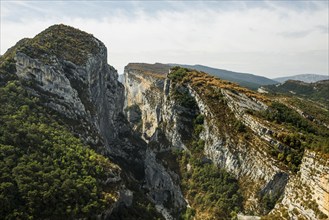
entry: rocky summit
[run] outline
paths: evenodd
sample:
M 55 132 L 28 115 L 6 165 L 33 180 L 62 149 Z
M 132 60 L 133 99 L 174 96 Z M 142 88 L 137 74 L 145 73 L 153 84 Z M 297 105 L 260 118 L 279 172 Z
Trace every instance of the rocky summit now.
M 24 38 L 0 57 L 0 99 L 3 106 L 0 110 L 0 170 L 0 214 L 3 219 L 202 219 L 329 219 L 329 112 L 325 101 L 303 94 L 280 93 L 268 86 L 267 93 L 259 93 L 197 70 L 160 64 L 131 63 L 126 66 L 124 76 L 119 83 L 117 71 L 107 63 L 107 50 L 104 44 L 90 34 L 65 25 L 53 25 L 30 40 Z M 298 92 L 299 84 L 294 84 L 294 89 Z

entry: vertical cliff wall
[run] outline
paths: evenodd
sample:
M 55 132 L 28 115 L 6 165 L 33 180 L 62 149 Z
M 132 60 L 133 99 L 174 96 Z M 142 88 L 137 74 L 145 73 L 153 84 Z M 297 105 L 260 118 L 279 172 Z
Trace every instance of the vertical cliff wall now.
M 268 218 L 297 219 L 328 219 L 329 213 L 329 160 L 321 154 L 309 151 L 306 151 L 303 158 L 300 170 L 296 176 L 292 177 L 287 186 L 282 202 L 276 205 L 274 209 L 270 214 Z
M 129 64 L 125 69 L 125 113 L 129 122 L 135 131 L 139 133 L 144 140 L 149 143 L 146 155 L 145 166 L 146 186 L 151 190 L 149 195 L 156 205 L 157 209 L 168 219 L 177 218 L 178 213 L 186 207 L 186 203 L 180 189 L 179 178 L 177 174 L 166 168 L 159 158 L 159 154 L 164 153 L 171 150 L 171 144 L 158 129 L 159 125 L 162 121 L 162 116 L 163 112 L 168 112 L 168 115 L 173 113 L 170 109 L 163 108 L 164 104 L 164 98 L 163 93 L 165 77 L 169 68 L 161 64 L 153 66 L 145 65 L 146 70 L 139 68 L 139 65 Z M 147 69 L 151 67 L 153 69 Z M 158 147 L 153 147 L 155 145 Z
M 159 64 L 151 65 L 145 64 L 141 70 L 138 65 L 130 64 L 125 67 L 124 79 L 125 91 L 125 109 L 128 119 L 135 130 L 140 133 L 144 140 L 148 141 L 154 133 L 159 124 L 161 117 L 160 117 L 162 109 L 164 79 L 169 69 L 167 66 Z M 151 67 L 153 69 L 147 69 Z

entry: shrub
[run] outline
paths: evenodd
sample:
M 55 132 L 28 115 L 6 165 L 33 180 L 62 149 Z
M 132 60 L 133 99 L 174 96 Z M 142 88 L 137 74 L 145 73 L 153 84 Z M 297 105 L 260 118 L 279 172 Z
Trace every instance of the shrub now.
M 172 67 L 170 74 L 169 73 L 168 78 L 174 81 L 177 81 L 182 79 L 187 75 L 188 69 L 179 67 L 174 67 L 173 69 Z

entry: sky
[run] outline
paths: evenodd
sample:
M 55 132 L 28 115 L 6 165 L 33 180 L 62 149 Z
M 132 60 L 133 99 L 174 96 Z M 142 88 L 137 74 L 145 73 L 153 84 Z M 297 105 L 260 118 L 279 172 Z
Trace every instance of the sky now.
M 276 77 L 310 73 L 329 75 L 329 1 L 211 1 L 65 1 L 29 1 L 0 0 L 0 54 L 4 54 L 6 50 L 22 38 L 34 36 L 51 25 L 61 23 L 75 27 L 92 34 L 103 42 L 108 50 L 108 63 L 116 68 L 120 74 L 124 72 L 124 66 L 131 62 L 197 64 L 240 72 L 251 73 L 272 78 Z

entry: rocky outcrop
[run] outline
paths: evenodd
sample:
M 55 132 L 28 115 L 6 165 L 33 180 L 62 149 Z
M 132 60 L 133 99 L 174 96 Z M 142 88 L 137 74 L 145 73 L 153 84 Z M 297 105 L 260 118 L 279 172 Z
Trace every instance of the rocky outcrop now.
M 283 219 L 328 219 L 329 215 L 329 161 L 319 154 L 311 151 L 306 151 L 303 158 L 300 170 L 297 175 L 292 178 L 287 185 L 282 202 L 276 205 L 274 210 L 270 213 L 269 217 L 279 217 Z
M 167 220 L 173 219 L 172 213 L 176 213 L 186 207 L 186 203 L 183 196 L 179 186 L 178 175 L 174 173 L 169 174 L 170 170 L 167 170 L 162 164 L 157 162 L 156 153 L 149 148 L 146 153 L 146 158 L 145 162 L 146 166 L 145 172 L 146 186 L 150 191 L 148 195 L 152 201 L 156 204 L 156 207 L 163 215 Z M 173 180 L 176 179 L 176 181 Z
M 107 64 L 107 50 L 103 43 L 94 38 L 99 47 L 99 52 L 90 56 L 85 64 L 81 65 L 75 64 L 69 60 L 60 60 L 55 56 L 52 57 L 52 65 L 45 64 L 22 53 L 17 53 L 15 58 L 16 62 L 17 75 L 21 78 L 35 81 L 35 89 L 39 89 L 48 96 L 50 96 L 49 102 L 46 104 L 50 107 L 71 119 L 84 121 L 95 127 L 102 137 L 107 146 L 109 141 L 117 136 L 117 129 L 115 129 L 115 121 L 123 107 L 124 93 L 123 86 L 117 81 L 118 75 L 115 69 Z
M 171 144 L 174 148 L 183 149 L 188 151 L 187 147 L 184 143 L 184 138 L 188 139 L 191 134 L 189 131 L 191 128 L 191 122 L 189 118 L 180 116 L 184 113 L 193 115 L 194 113 L 178 104 L 177 104 L 173 98 L 171 98 L 171 93 L 173 89 L 173 85 L 171 84 L 171 80 L 166 79 L 164 84 L 163 101 L 161 120 L 162 122 L 161 127 L 164 131 L 168 140 L 169 140 Z M 190 122 L 190 126 L 188 125 Z
M 276 195 L 281 195 L 288 180 L 288 174 L 284 172 L 275 165 L 277 163 L 262 149 L 268 147 L 268 144 L 262 140 L 262 135 L 264 139 L 269 138 L 264 131 L 264 126 L 260 126 L 256 121 L 253 125 L 258 142 L 264 145 L 255 147 L 255 143 L 236 142 L 232 136 L 228 133 L 223 134 L 216 125 L 218 120 L 214 115 L 207 105 L 195 91 L 191 87 L 185 88 L 179 88 L 194 98 L 197 104 L 198 112 L 191 112 L 191 109 L 186 109 L 177 103 L 172 94 L 174 89 L 170 79 L 164 79 L 163 88 L 159 87 L 151 87 L 160 79 L 140 71 L 133 71 L 126 67 L 125 84 L 126 88 L 127 106 L 131 106 L 136 105 L 142 112 L 142 122 L 147 123 L 147 116 L 153 115 L 157 120 L 154 121 L 152 129 L 147 130 L 153 133 L 157 127 L 161 128 L 165 134 L 172 147 L 183 149 L 189 151 L 188 147 L 184 143 L 191 134 L 190 128 L 192 127 L 191 118 L 187 114 L 197 115 L 202 113 L 207 119 L 204 124 L 204 129 L 200 136 L 205 142 L 205 154 L 218 166 L 234 174 L 239 179 L 248 179 L 246 189 L 248 188 L 248 196 L 246 206 L 251 211 L 256 213 L 259 209 L 257 202 L 260 193 L 263 196 L 267 194 Z M 240 99 L 234 98 L 229 99 L 233 94 L 227 90 L 223 90 L 223 95 L 226 95 L 227 103 L 236 114 L 239 119 L 243 117 L 245 109 L 255 109 L 257 110 L 266 109 L 267 106 L 263 103 L 253 100 L 242 94 Z M 146 94 L 152 92 L 158 95 L 150 101 Z M 156 106 L 151 104 L 156 102 Z M 249 118 L 251 122 L 255 121 Z M 233 106 L 238 104 L 238 107 Z
M 53 57 L 53 61 L 54 65 L 50 66 L 46 65 L 39 61 L 31 58 L 23 53 L 17 53 L 15 58 L 16 62 L 17 75 L 21 78 L 28 80 L 32 80 L 36 82 L 39 87 L 44 91 L 48 92 L 57 98 L 60 103 L 47 103 L 56 110 L 60 112 L 64 112 L 68 117 L 73 118 L 77 118 L 77 116 L 84 116 L 87 114 L 85 108 L 80 99 L 76 90 L 71 87 L 70 81 L 65 75 L 63 67 L 59 62 L 56 57 Z
M 141 133 L 142 138 L 146 141 L 150 139 L 153 134 L 158 126 L 160 121 L 160 113 L 163 101 L 162 97 L 163 87 L 164 80 L 162 75 L 151 75 L 145 74 L 141 71 L 133 68 L 128 65 L 125 69 L 125 78 L 124 76 L 125 84 L 125 108 L 127 113 L 128 119 L 133 127 L 137 132 Z M 136 121 L 134 115 L 140 117 L 140 120 Z M 134 108 L 138 107 L 138 113 Z

